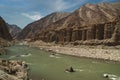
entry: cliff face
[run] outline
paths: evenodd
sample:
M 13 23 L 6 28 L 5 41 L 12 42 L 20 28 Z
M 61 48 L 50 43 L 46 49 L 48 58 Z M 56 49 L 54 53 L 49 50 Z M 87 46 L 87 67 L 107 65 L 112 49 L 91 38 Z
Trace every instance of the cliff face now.
M 45 27 L 34 37 L 33 41 L 36 40 L 42 40 L 48 42 L 52 42 L 54 41 L 58 43 L 73 42 L 80 42 L 77 44 L 107 44 L 116 43 L 120 42 L 120 9 L 119 7 L 120 3 L 110 3 L 112 4 L 106 3 L 103 3 L 99 4 L 87 4 L 76 10 L 76 11 L 72 13 L 68 16 L 56 22 L 51 24 L 46 27 Z
M 39 32 L 40 32 L 42 28 L 51 24 L 69 15 L 69 13 L 65 13 L 64 11 L 64 13 L 60 12 L 56 12 L 54 13 L 53 13 L 39 20 L 34 22 L 27 25 L 17 37 L 19 39 L 25 39 L 30 38 L 34 38 L 34 35 Z
M 9 31 L 12 37 L 15 39 L 19 33 L 20 33 L 22 29 L 16 25 L 12 24 L 14 25 L 7 24 L 9 29 Z
M 7 40 L 12 40 L 12 38 L 9 32 L 8 27 L 5 22 L 2 18 L 1 16 L 0 18 L 0 37 Z

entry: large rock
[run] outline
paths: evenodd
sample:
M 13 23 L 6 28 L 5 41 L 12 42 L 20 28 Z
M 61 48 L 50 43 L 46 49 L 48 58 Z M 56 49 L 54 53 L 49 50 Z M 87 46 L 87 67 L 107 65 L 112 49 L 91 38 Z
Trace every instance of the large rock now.
M 22 61 L 12 61 L 0 59 L 0 80 L 29 80 L 28 71 L 28 67 L 26 63 Z

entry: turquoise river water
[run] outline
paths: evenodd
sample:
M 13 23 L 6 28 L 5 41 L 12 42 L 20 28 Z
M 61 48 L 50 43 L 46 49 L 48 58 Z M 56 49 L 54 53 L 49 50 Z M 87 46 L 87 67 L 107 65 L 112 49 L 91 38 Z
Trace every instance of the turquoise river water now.
M 120 76 L 120 63 L 116 62 L 108 61 L 99 60 L 84 58 L 77 57 L 64 55 L 60 54 L 53 55 L 52 56 L 50 52 L 43 51 L 37 48 L 32 48 L 25 46 L 16 45 L 7 48 L 7 55 L 4 55 L 0 56 L 2 58 L 10 59 L 14 60 L 15 59 L 19 60 L 23 60 L 27 62 L 29 64 L 30 68 L 30 76 L 32 79 L 33 80 L 109 80 L 108 78 L 104 78 L 103 75 L 104 74 L 110 74 L 118 76 L 116 77 L 119 78 Z M 65 69 L 70 67 L 71 65 L 74 68 L 75 72 L 71 73 L 66 72 Z M 113 79 L 114 80 L 120 80 L 120 79 Z

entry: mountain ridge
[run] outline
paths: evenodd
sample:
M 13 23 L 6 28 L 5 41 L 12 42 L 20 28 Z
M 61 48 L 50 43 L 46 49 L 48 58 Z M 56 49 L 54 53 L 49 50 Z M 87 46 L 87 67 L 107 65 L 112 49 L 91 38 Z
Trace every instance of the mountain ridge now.
M 20 33 L 22 29 L 18 26 L 14 24 L 10 24 L 6 23 L 9 29 L 9 31 L 12 37 L 15 39 L 19 33 Z
M 68 15 L 70 14 L 66 12 L 56 12 L 52 13 L 37 21 L 33 22 L 29 24 L 24 28 L 20 34 L 20 36 L 19 34 L 17 38 L 19 39 L 30 38 L 34 36 L 35 32 L 39 31 L 41 28 L 46 26 L 52 23 L 57 21 L 62 18 L 67 16 Z M 29 30 L 29 31 L 28 32 L 28 30 Z M 33 35 L 33 33 L 34 33 L 34 34 Z
M 8 25 L 7 27 L 6 23 L 2 17 L 0 15 L 0 37 L 7 40 L 12 40 L 12 38 L 9 32 Z
M 118 5 L 120 4 L 120 2 L 116 3 L 108 3 L 92 4 L 88 4 L 84 5 L 77 9 L 73 12 L 71 13 L 67 16 L 61 19 L 46 26 L 46 25 L 42 28 L 37 31 L 36 32 L 35 36 L 28 39 L 37 40 L 42 40 L 46 42 L 51 42 L 55 41 L 56 43 L 60 43 L 73 42 L 80 41 L 82 43 L 92 40 L 92 42 L 96 43 L 96 40 L 100 41 L 100 43 L 104 43 L 104 40 L 106 43 L 106 39 L 109 42 L 113 41 L 115 40 L 110 40 L 114 38 L 114 39 L 116 38 L 115 36 L 116 34 L 118 38 L 119 36 L 120 37 L 119 27 L 118 28 L 115 26 L 119 26 L 120 17 L 120 9 Z M 120 40 L 119 38 L 116 41 L 119 42 Z M 117 34 L 115 30 L 119 31 L 117 32 Z M 34 25 L 33 27 L 35 27 Z M 24 37 L 23 39 L 25 39 Z

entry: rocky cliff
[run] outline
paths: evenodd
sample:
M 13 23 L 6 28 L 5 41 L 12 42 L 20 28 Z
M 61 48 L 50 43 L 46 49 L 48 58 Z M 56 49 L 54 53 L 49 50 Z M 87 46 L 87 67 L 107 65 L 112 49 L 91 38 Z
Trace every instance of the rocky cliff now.
M 87 4 L 81 7 L 72 13 L 68 16 L 43 28 L 39 33 L 37 33 L 33 40 L 42 40 L 48 42 L 53 42 L 53 41 L 57 43 L 66 43 L 70 42 L 76 44 L 108 44 L 110 45 L 114 43 L 115 44 L 116 42 L 116 44 L 120 42 L 120 5 L 119 1 L 118 3 L 109 3 L 91 4 Z
M 2 19 L 4 18 L 0 17 L 0 38 L 2 38 L 8 40 L 12 40 L 12 38 L 9 32 L 8 27 L 6 24 L 6 22 Z
M 15 39 L 19 33 L 20 33 L 22 29 L 16 25 L 12 24 L 11 26 L 11 24 L 7 24 L 7 25 L 9 29 L 9 31 L 12 37 Z
M 39 32 L 40 32 L 42 28 L 47 26 L 65 17 L 69 15 L 69 13 L 61 12 L 56 12 L 54 13 L 53 13 L 49 15 L 48 15 L 45 17 L 39 20 L 34 22 L 27 25 L 17 37 L 19 39 L 23 39 L 34 38 L 34 35 Z

